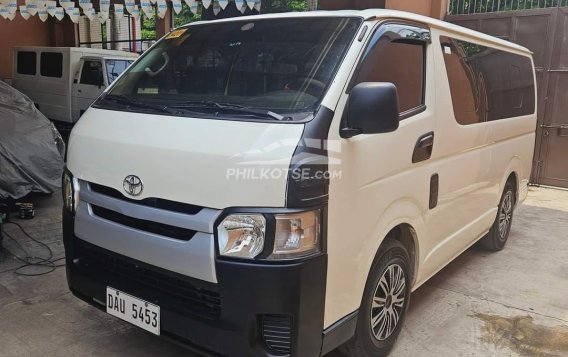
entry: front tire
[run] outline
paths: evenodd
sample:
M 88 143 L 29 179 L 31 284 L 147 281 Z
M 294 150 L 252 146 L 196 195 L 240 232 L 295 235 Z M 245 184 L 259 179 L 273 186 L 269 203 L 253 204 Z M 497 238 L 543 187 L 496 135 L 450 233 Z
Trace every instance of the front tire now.
M 387 239 L 384 246 L 377 255 L 371 269 L 366 285 L 358 317 L 356 332 L 354 337 L 342 348 L 347 355 L 355 357 L 371 357 L 386 356 L 392 348 L 401 330 L 409 303 L 411 278 L 410 261 L 407 251 L 399 241 Z
M 491 251 L 499 251 L 503 249 L 507 241 L 510 231 L 512 223 L 514 209 L 516 201 L 516 195 L 514 187 L 512 183 L 508 181 L 505 186 L 499 205 L 496 219 L 488 234 L 480 240 L 480 245 L 485 249 Z

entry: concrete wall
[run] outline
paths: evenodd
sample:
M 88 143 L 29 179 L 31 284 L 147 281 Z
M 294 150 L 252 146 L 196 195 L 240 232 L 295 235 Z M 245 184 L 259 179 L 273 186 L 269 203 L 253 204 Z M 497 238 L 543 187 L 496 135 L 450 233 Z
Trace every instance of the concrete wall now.
M 12 47 L 19 46 L 46 46 L 50 44 L 50 34 L 48 21 L 44 23 L 36 16 L 32 17 L 26 21 L 18 13 L 13 21 L 11 21 L 0 18 L 0 78 L 4 79 L 12 77 Z

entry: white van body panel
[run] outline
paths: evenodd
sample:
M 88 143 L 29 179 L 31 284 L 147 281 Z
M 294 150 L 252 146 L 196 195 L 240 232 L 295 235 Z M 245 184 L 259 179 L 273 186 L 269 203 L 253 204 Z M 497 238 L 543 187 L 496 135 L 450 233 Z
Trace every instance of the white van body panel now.
M 50 119 L 68 123 L 72 123 L 77 120 L 77 116 L 74 117 L 72 112 L 73 82 L 79 72 L 81 64 L 81 58 L 85 56 L 96 57 L 102 59 L 127 59 L 131 60 L 137 58 L 138 54 L 121 51 L 76 47 L 53 47 L 30 46 L 26 47 L 13 47 L 13 64 L 12 85 L 26 95 L 39 106 L 41 112 Z M 63 58 L 63 66 L 62 77 L 59 78 L 42 76 L 40 71 L 41 65 L 41 53 L 45 52 L 56 53 L 61 53 Z M 36 52 L 36 75 L 19 74 L 17 70 L 17 53 L 21 51 L 32 52 Z M 104 88 L 103 86 L 97 94 L 103 93 Z
M 526 196 L 533 155 L 536 114 L 474 125 L 462 126 L 455 121 L 447 75 L 439 38 L 443 35 L 487 45 L 530 57 L 530 53 L 519 46 L 476 35 L 469 37 L 463 28 L 444 24 L 442 30 L 438 21 L 424 21 L 412 18 L 430 27 L 432 42 L 428 47 L 426 72 L 426 111 L 401 121 L 399 129 L 393 133 L 374 135 L 360 135 L 350 139 L 340 139 L 339 124 L 347 99 L 345 93 L 339 101 L 329 135 L 329 140 L 341 140 L 341 152 L 330 154 L 341 161 L 340 167 L 330 166 L 330 170 L 341 169 L 341 177 L 330 176 L 328 231 L 328 269 L 324 329 L 328 327 L 359 308 L 370 268 L 382 241 L 394 227 L 403 224 L 411 227 L 416 251 L 414 290 L 486 234 L 494 221 L 502 191 L 509 176 L 514 172 L 517 177 L 520 203 Z M 430 131 L 435 131 L 435 142 L 431 160 L 412 165 L 410 159 L 417 137 Z M 438 173 L 440 180 L 438 206 L 430 211 L 428 205 L 430 175 Z M 397 18 L 408 19 L 414 16 L 404 15 Z
M 132 174 L 140 177 L 144 185 L 143 193 L 135 198 L 158 197 L 179 202 L 219 209 L 234 206 L 285 207 L 287 175 L 286 171 L 304 128 L 304 124 L 264 123 L 192 118 L 113 111 L 89 108 L 75 126 L 69 141 L 68 167 L 77 178 L 114 188 L 122 192 L 125 177 Z M 264 168 L 275 168 L 277 173 L 269 179 L 262 179 L 258 176 L 243 177 L 255 162 L 262 162 Z M 239 170 L 241 177 L 236 174 L 232 169 Z M 249 175 L 261 175 L 257 171 Z

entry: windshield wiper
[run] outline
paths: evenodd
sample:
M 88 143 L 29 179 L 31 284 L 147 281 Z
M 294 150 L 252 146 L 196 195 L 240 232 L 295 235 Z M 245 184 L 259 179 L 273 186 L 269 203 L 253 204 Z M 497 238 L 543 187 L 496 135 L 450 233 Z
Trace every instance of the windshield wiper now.
M 280 121 L 287 120 L 292 120 L 291 116 L 284 116 L 274 112 L 260 109 L 256 109 L 247 107 L 242 105 L 230 103 L 221 103 L 213 101 L 195 101 L 193 102 L 183 102 L 167 105 L 167 108 L 178 108 L 182 109 L 189 108 L 195 109 L 200 108 L 210 109 L 224 111 L 232 111 L 240 114 L 251 115 L 264 118 L 269 117 Z
M 100 99 L 105 100 L 110 100 L 127 106 L 127 108 L 139 108 L 150 109 L 155 111 L 167 113 L 172 114 L 176 114 L 170 110 L 164 105 L 158 105 L 154 104 L 146 103 L 130 98 L 126 96 L 122 95 L 107 94 Z

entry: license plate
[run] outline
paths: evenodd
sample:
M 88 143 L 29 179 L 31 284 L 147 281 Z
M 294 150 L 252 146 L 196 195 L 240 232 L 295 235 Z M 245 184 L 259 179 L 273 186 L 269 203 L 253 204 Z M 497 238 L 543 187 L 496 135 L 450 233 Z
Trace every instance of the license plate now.
M 110 287 L 107 287 L 106 302 L 106 312 L 154 334 L 160 335 L 160 307 L 156 305 L 130 295 Z

